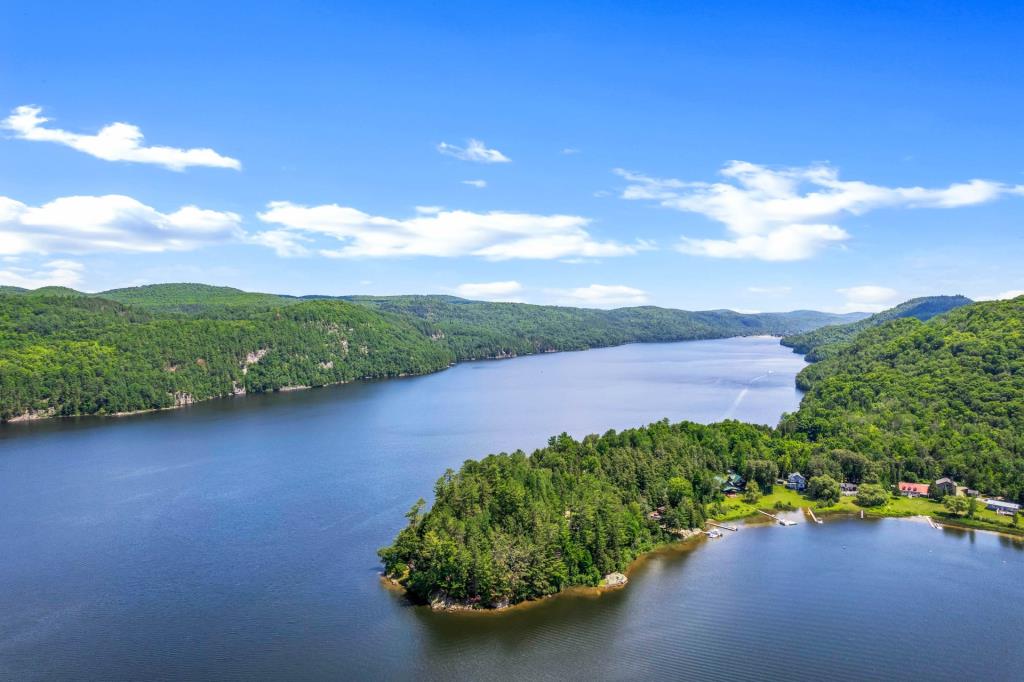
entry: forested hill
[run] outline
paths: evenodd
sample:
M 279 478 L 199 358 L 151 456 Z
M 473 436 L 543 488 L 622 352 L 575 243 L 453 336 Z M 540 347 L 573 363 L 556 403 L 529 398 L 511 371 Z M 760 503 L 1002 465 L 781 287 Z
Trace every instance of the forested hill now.
M 341 301 L 311 301 L 254 312 L 246 306 L 244 315 L 226 315 L 227 307 L 211 317 L 160 314 L 97 297 L 0 294 L 0 420 L 29 416 L 104 414 L 168 407 L 214 397 L 300 386 L 316 386 L 365 378 L 429 372 L 445 368 L 454 358 L 446 344 L 405 320 Z
M 353 296 L 345 299 L 375 309 L 419 318 L 443 332 L 458 359 L 466 359 L 518 355 L 556 350 L 574 350 L 627 343 L 689 340 L 760 334 L 785 335 L 864 316 L 857 313 L 845 316 L 813 311 L 798 311 L 783 313 L 743 314 L 727 310 L 701 311 L 696 312 L 647 306 L 604 310 L 568 307 L 472 301 L 448 296 L 401 296 L 379 297 Z
M 197 284 L 163 284 L 88 294 L 55 286 L 33 291 L 8 288 L 0 291 L 0 420 L 31 416 L 105 414 L 166 407 L 221 396 L 299 386 L 317 386 L 352 380 L 436 371 L 459 359 L 503 357 L 556 350 L 573 350 L 638 341 L 672 341 L 752 334 L 781 334 L 836 321 L 836 316 L 808 311 L 747 316 L 729 311 L 689 312 L 647 307 L 608 311 L 522 304 L 473 302 L 447 297 L 403 297 L 343 300 L 321 297 L 298 298 Z
M 971 487 L 1024 502 L 1024 296 L 1010 301 L 974 303 L 924 322 L 912 317 L 899 319 L 865 330 L 831 356 L 807 367 L 798 376 L 798 384 L 807 391 L 798 412 L 785 418 L 780 427 L 784 432 L 799 434 L 811 440 L 862 453 L 888 470 L 880 472 L 885 480 L 932 480 L 946 474 Z
M 673 538 L 673 530 L 700 526 L 722 497 L 715 479 L 731 468 L 763 488 L 771 485 L 779 474 L 794 471 L 858 483 L 892 484 L 899 480 L 930 481 L 946 474 L 973 488 L 1024 503 L 1024 297 L 1011 301 L 970 304 L 925 322 L 910 316 L 865 329 L 828 359 L 806 367 L 799 380 L 808 391 L 797 413 L 785 417 L 777 429 L 731 422 L 709 425 L 661 423 L 577 441 L 563 434 L 530 456 L 520 452 L 466 462 L 458 472 L 449 471 L 435 484 L 435 501 L 427 513 L 416 504 L 392 545 L 379 551 L 387 573 L 420 599 L 448 599 L 468 605 L 496 606 L 550 594 L 573 585 L 594 585 L 608 572 L 624 570 L 633 557 Z
M 957 296 L 936 296 L 911 299 L 892 308 L 859 320 L 844 324 L 833 324 L 817 328 L 813 330 L 784 337 L 782 343 L 799 353 L 807 355 L 811 362 L 835 352 L 839 345 L 849 341 L 857 334 L 866 329 L 877 326 L 894 319 L 905 318 L 915 318 L 922 321 L 928 320 L 935 316 L 972 302 L 968 297 Z

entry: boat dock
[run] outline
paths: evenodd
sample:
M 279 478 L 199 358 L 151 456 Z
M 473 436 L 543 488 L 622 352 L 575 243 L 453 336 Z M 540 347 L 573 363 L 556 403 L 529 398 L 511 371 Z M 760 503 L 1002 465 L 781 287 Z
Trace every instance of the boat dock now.
M 774 520 L 781 525 L 785 526 L 789 526 L 796 525 L 796 522 L 791 520 L 786 519 L 782 519 L 775 515 L 769 513 L 759 509 L 755 510 L 762 514 Z
M 934 522 L 930 516 L 925 516 L 925 517 L 929 524 L 933 529 L 941 529 L 942 527 Z
M 821 524 L 824 522 L 819 519 L 816 516 L 813 511 L 809 506 L 806 510 L 807 512 L 810 516 L 813 521 L 817 524 Z
M 734 532 L 738 531 L 738 527 L 719 524 L 711 521 L 707 521 L 706 523 L 711 526 L 722 529 Z

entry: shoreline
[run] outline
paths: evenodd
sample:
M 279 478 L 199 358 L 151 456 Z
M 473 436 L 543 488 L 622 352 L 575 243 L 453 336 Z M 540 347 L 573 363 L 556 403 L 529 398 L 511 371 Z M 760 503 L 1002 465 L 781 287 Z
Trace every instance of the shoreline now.
M 311 386 L 282 386 L 272 390 L 253 392 L 242 391 L 206 397 L 172 405 L 109 413 L 57 414 L 57 408 L 53 407 L 42 410 L 33 410 L 5 419 L 0 419 L 0 427 L 10 424 L 30 424 L 54 420 L 79 419 L 94 418 L 98 419 L 128 417 L 143 414 L 165 412 L 190 407 L 197 404 L 249 396 L 274 394 L 334 387 L 355 383 L 365 383 L 422 377 L 437 374 L 465 363 L 500 361 L 552 354 L 581 352 L 635 345 L 687 343 L 702 341 L 715 341 L 733 339 L 766 338 L 780 339 L 780 346 L 782 336 L 759 334 L 687 339 L 671 341 L 633 341 L 612 345 L 603 345 L 577 349 L 551 349 L 539 350 L 532 353 L 512 354 L 458 360 L 438 369 L 420 373 L 416 372 L 403 372 L 396 375 L 373 377 L 364 377 Z
M 692 534 L 667 541 L 636 557 L 621 571 L 628 580 L 622 584 L 590 586 L 575 585 L 548 595 L 498 607 L 484 607 L 461 604 L 448 607 L 435 608 L 431 602 L 423 603 L 413 598 L 405 587 L 397 580 L 380 573 L 380 580 L 386 589 L 398 593 L 411 604 L 441 614 L 500 615 L 541 605 L 555 598 L 570 597 L 598 598 L 628 588 L 633 575 L 644 563 L 666 553 L 693 551 L 708 541 L 701 529 L 692 529 Z M 939 516 L 940 520 L 935 522 L 940 530 L 947 527 L 960 531 L 973 531 L 984 532 L 1004 537 L 1016 542 L 1024 543 L 1024 529 L 995 529 L 964 525 Z M 742 527 L 746 529 L 768 528 L 777 524 L 766 519 L 755 513 L 729 518 L 728 521 L 742 521 Z M 871 513 L 864 508 L 865 517 L 874 520 L 890 519 L 900 521 L 923 523 L 926 517 L 922 515 L 890 514 Z M 857 520 L 857 512 L 840 509 L 816 510 L 815 515 L 836 519 L 842 517 L 849 521 Z M 790 514 L 801 513 L 802 509 L 780 512 Z

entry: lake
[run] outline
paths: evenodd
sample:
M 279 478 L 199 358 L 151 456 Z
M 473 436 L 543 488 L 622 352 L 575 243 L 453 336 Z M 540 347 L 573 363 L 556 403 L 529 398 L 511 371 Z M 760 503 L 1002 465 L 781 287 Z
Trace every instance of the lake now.
M 495 451 L 537 447 L 562 430 L 577 436 L 664 419 L 708 422 L 729 418 L 772 424 L 799 404 L 793 378 L 804 362 L 770 338 L 641 345 L 465 364 L 428 376 L 202 403 L 187 409 L 120 418 L 53 421 L 0 427 L 0 679 L 298 679 L 467 678 L 618 679 L 653 676 L 696 679 L 833 678 L 1016 678 L 1023 666 L 1024 544 L 994 534 L 941 531 L 910 521 L 842 519 L 787 528 L 753 523 L 719 540 L 688 543 L 654 554 L 636 566 L 627 589 L 599 596 L 575 593 L 499 614 L 436 614 L 380 584 L 376 553 L 404 523 L 403 514 L 447 468 Z

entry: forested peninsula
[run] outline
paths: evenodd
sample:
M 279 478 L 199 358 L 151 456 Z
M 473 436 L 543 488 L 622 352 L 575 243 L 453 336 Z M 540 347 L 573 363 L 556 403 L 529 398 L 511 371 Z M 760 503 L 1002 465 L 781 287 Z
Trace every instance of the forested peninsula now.
M 435 484 L 433 505 L 425 512 L 422 499 L 407 514 L 408 523 L 380 554 L 386 575 L 417 600 L 473 608 L 495 608 L 553 594 L 572 586 L 597 586 L 607 574 L 622 571 L 638 556 L 701 525 L 706 518 L 723 512 L 720 482 L 727 471 L 739 472 L 748 482 L 748 495 L 770 490 L 780 474 L 800 470 L 814 485 L 839 495 L 838 479 L 861 484 L 863 505 L 883 504 L 896 481 L 931 481 L 943 475 L 1009 500 L 1024 501 L 1024 299 L 963 305 L 923 322 L 905 308 L 881 317 L 888 318 L 817 346 L 821 360 L 803 369 L 798 380 L 807 392 L 797 412 L 784 417 L 776 429 L 730 421 L 709 425 L 660 422 L 644 427 L 574 439 L 564 434 L 551 438 L 547 446 L 532 453 L 496 454 L 446 472 Z
M 805 311 L 746 315 L 724 310 L 696 312 L 647 307 L 606 310 L 472 301 L 446 296 L 352 297 L 291 297 L 196 284 L 168 284 L 118 289 L 91 295 L 57 286 L 30 291 L 0 286 L 0 421 L 76 415 L 107 415 L 180 406 L 211 398 L 433 372 L 458 361 L 590 348 L 633 342 L 675 341 L 759 334 L 785 335 L 862 317 Z

